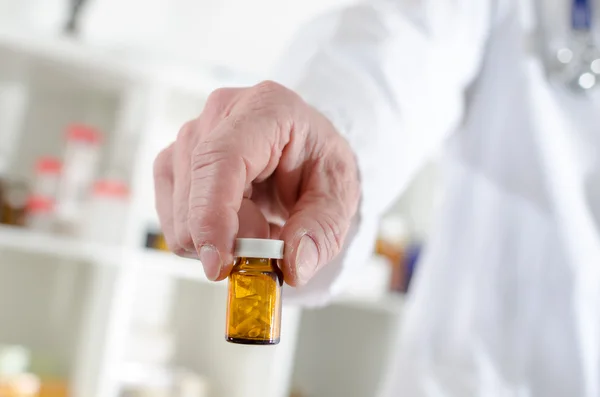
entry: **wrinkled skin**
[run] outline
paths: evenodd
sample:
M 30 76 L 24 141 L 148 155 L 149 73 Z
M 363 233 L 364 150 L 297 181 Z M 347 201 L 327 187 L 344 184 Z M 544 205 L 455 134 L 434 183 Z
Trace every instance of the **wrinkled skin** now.
M 157 210 L 168 247 L 179 256 L 200 258 L 208 278 L 215 281 L 226 278 L 231 270 L 235 237 L 272 238 L 285 240 L 284 258 L 282 268 L 286 282 L 295 287 L 308 282 L 320 268 L 332 260 L 340 250 L 358 206 L 360 190 L 356 161 L 349 146 L 325 117 L 307 104 L 294 92 L 273 82 L 263 82 L 253 87 L 219 89 L 211 94 L 201 115 L 182 127 L 175 142 L 161 152 L 156 159 L 154 167 Z

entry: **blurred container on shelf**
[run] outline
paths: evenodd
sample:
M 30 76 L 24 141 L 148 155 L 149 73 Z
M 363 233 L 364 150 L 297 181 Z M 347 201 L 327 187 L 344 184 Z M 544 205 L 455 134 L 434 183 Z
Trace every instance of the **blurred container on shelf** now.
M 36 397 L 40 389 L 40 381 L 36 376 L 28 372 L 30 357 L 30 351 L 21 346 L 0 346 L 0 396 L 5 397 Z
M 62 163 L 59 159 L 49 156 L 43 156 L 36 161 L 35 170 L 35 176 L 32 188 L 32 195 L 46 198 L 52 201 L 56 200 L 61 175 Z
M 397 215 L 390 215 L 383 218 L 380 223 L 379 232 L 376 244 L 375 254 L 386 258 L 391 267 L 390 290 L 395 291 L 403 291 L 405 283 L 405 270 L 403 264 L 405 247 L 409 240 L 409 233 L 408 228 L 404 219 Z
M 96 176 L 101 144 L 101 135 L 95 128 L 80 124 L 73 124 L 68 127 L 67 134 L 67 139 L 57 200 L 57 215 L 61 224 L 61 229 L 68 234 L 77 234 L 77 227 L 81 220 L 81 215 L 83 204 L 89 193 Z
M 381 220 L 379 234 L 375 251 L 376 257 L 384 259 L 391 268 L 391 274 L 389 288 L 392 292 L 403 293 L 408 292 L 411 281 L 421 255 L 423 240 L 417 233 L 413 232 L 407 225 L 403 217 L 398 215 L 388 215 Z
M 27 202 L 26 213 L 26 226 L 33 230 L 41 232 L 52 232 L 54 228 L 55 216 L 55 206 L 54 201 L 44 196 L 31 196 Z
M 54 157 L 48 156 L 42 156 L 36 162 L 34 179 L 29 198 L 27 199 L 25 225 L 30 229 L 42 232 L 50 232 L 54 231 L 56 216 L 56 201 L 61 172 L 62 164 L 60 160 Z
M 159 230 L 158 228 L 150 227 L 146 235 L 146 239 L 145 246 L 147 248 L 159 250 L 164 251 L 169 251 L 169 249 L 163 234 Z
M 26 186 L 20 181 L 16 181 L 11 177 L 10 173 L 20 132 L 23 124 L 29 97 L 28 88 L 24 80 L 16 79 L 5 81 L 0 81 L 0 204 L 0 223 L 12 225 L 23 225 L 24 221 L 26 200 Z
M 102 179 L 95 182 L 89 200 L 87 201 L 85 214 L 81 228 L 81 234 L 85 239 L 106 244 L 120 244 L 122 241 L 129 202 L 129 190 L 127 185 L 120 180 Z
M 2 196 L 0 200 L 1 210 L 0 223 L 15 226 L 23 226 L 26 221 L 26 214 L 27 202 L 29 195 L 29 189 L 25 181 L 4 179 L 2 186 Z

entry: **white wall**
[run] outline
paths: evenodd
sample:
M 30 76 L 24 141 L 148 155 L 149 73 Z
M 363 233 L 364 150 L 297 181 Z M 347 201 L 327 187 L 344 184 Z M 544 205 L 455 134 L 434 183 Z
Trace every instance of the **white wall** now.
M 299 25 L 322 12 L 353 0 L 116 0 L 88 0 L 83 17 L 82 33 L 86 40 L 110 46 L 143 48 L 145 52 L 160 52 L 171 59 L 175 58 L 218 61 L 230 66 L 258 73 L 267 70 L 277 58 Z M 22 29 L 44 30 L 59 30 L 66 18 L 64 6 L 69 1 L 53 0 L 0 0 L 0 25 L 8 25 Z

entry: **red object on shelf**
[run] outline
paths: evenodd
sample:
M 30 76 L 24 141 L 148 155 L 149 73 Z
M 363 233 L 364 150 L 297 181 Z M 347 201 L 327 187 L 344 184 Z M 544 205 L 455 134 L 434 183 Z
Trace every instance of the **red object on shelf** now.
M 101 143 L 102 138 L 102 134 L 98 130 L 93 127 L 87 125 L 81 124 L 70 124 L 67 129 L 67 139 L 70 140 L 83 142 L 91 144 L 97 144 Z
M 126 184 L 120 181 L 114 180 L 105 179 L 103 180 L 99 180 L 94 184 L 93 191 L 94 196 L 115 197 L 125 198 L 129 196 L 129 190 Z
M 54 211 L 54 201 L 46 197 L 40 196 L 32 196 L 28 199 L 26 208 L 28 213 L 45 213 Z
M 59 159 L 52 157 L 48 156 L 44 156 L 39 158 L 36 163 L 36 172 L 44 174 L 55 174 L 60 173 L 62 167 L 62 163 Z

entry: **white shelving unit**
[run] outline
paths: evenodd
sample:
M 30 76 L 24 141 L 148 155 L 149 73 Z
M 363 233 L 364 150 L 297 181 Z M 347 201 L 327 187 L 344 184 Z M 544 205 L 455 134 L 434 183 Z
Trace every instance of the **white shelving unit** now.
M 39 304 L 22 306 L 31 314 L 22 319 L 13 313 L 24 310 L 17 304 L 0 304 L 0 319 L 14 322 L 14 327 L 0 328 L 0 342 L 29 343 L 37 348 L 66 351 L 60 363 L 71 383 L 74 397 L 118 397 L 124 381 L 138 375 L 129 373 L 124 356 L 132 337 L 132 319 L 139 315 L 136 298 L 148 275 L 158 278 L 173 301 L 167 315 L 175 338 L 175 362 L 208 376 L 213 385 L 212 397 L 285 397 L 291 384 L 299 382 L 309 386 L 313 397 L 333 395 L 330 387 L 316 387 L 324 381 L 308 369 L 332 364 L 338 360 L 355 360 L 351 370 L 359 371 L 362 358 L 352 354 L 355 345 L 357 354 L 370 345 L 350 340 L 344 354 L 340 356 L 339 345 L 331 351 L 318 343 L 318 323 L 340 309 L 343 316 L 378 318 L 379 334 L 386 335 L 376 346 L 363 367 L 387 361 L 385 344 L 395 332 L 402 307 L 401 298 L 362 299 L 358 297 L 340 299 L 329 308 L 304 313 L 290 307 L 284 310 L 284 340 L 275 348 L 255 348 L 230 345 L 223 340 L 225 283 L 209 284 L 198 261 L 142 248 L 148 227 L 157 224 L 153 200 L 152 163 L 157 153 L 173 139 L 179 126 L 199 113 L 208 94 L 217 87 L 237 83 L 216 78 L 209 67 L 182 67 L 151 59 L 137 59 L 129 54 L 119 54 L 61 37 L 33 35 L 0 27 L 0 81 L 16 79 L 25 83 L 30 93 L 18 147 L 20 155 L 11 171 L 24 177 L 31 177 L 32 160 L 39 155 L 40 147 L 51 154 L 60 153 L 62 127 L 71 120 L 93 123 L 107 132 L 107 147 L 103 154 L 101 172 L 108 171 L 115 156 L 126 146 L 128 163 L 120 168 L 131 187 L 131 202 L 125 224 L 125 238 L 120 246 L 110 246 L 68 237 L 38 233 L 18 228 L 0 227 L 0 279 L 22 292 L 18 300 L 39 300 Z M 349 396 L 374 396 L 380 371 L 362 379 L 357 376 L 344 382 L 343 391 L 351 390 L 354 381 L 356 394 L 343 394 Z M 331 354 L 327 360 L 311 364 L 309 355 L 295 353 L 314 345 Z M 43 337 L 48 331 L 42 317 L 36 324 L 36 316 L 58 312 L 53 337 Z M 335 322 L 329 322 L 328 336 L 345 333 Z M 17 327 L 26 327 L 30 330 L 20 338 Z M 61 324 L 60 319 L 66 315 L 74 322 Z
M 209 283 L 198 261 L 179 257 L 167 252 L 158 251 L 141 248 L 130 248 L 100 244 L 52 234 L 41 233 L 21 228 L 6 226 L 0 226 L 0 249 L 6 249 L 21 252 L 26 252 L 33 255 L 43 255 L 72 261 L 97 265 L 123 268 L 139 262 L 149 271 L 163 274 L 168 277 L 179 278 Z

